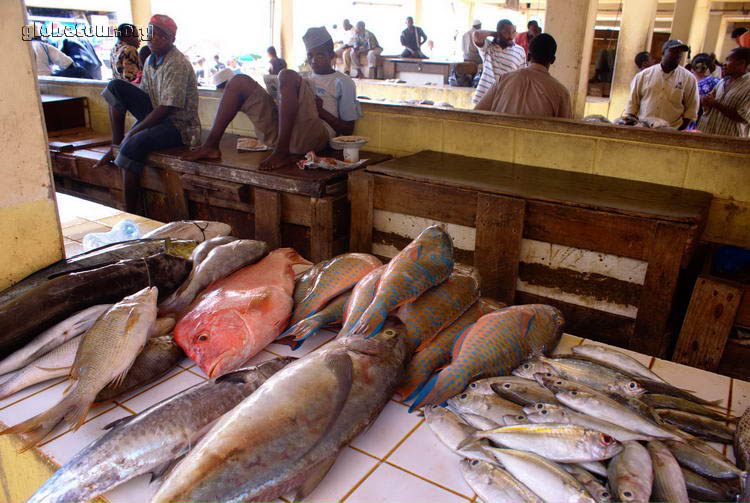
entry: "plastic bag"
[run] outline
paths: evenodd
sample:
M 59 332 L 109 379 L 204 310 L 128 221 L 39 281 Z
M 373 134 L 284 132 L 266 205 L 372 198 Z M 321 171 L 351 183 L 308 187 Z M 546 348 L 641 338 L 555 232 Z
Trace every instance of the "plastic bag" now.
M 138 224 L 130 219 L 122 219 L 108 232 L 90 233 L 84 236 L 83 241 L 83 247 L 85 251 L 97 248 L 113 243 L 132 240 L 140 238 L 141 234 Z

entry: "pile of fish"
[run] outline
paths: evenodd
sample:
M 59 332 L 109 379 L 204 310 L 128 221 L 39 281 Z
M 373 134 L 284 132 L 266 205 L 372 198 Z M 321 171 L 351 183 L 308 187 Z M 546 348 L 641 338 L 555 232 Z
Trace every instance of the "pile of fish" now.
M 465 480 L 485 503 L 530 501 L 543 502 L 643 502 L 734 501 L 746 486 L 747 464 L 750 459 L 750 409 L 734 431 L 734 420 L 716 406 L 668 383 L 624 353 L 603 346 L 583 345 L 573 348 L 573 354 L 550 357 L 539 356 L 521 364 L 510 375 L 480 379 L 470 383 L 462 393 L 448 400 L 445 406 L 433 405 L 423 410 L 427 423 L 442 443 L 464 459 L 458 464 Z M 734 443 L 737 466 L 707 442 Z

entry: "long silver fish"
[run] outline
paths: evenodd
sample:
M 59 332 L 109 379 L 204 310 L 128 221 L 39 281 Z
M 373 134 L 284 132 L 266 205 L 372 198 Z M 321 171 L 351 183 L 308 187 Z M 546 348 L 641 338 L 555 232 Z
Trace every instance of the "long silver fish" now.
M 289 358 L 276 358 L 252 367 L 238 370 L 199 384 L 181 392 L 155 405 L 136 415 L 123 418 L 104 427 L 109 431 L 86 447 L 60 469 L 37 490 L 27 503 L 61 503 L 71 501 L 88 501 L 136 476 L 149 472 L 157 476 L 174 460 L 187 452 L 209 425 L 252 393 L 264 382 L 293 359 Z
M 689 499 L 685 482 L 681 469 L 677 461 L 666 446 L 660 441 L 655 440 L 647 443 L 647 448 L 651 457 L 654 475 L 653 484 L 653 497 L 659 501 L 666 501 L 672 503 L 689 503 Z
M 640 397 L 643 402 L 654 408 L 673 409 L 700 415 L 705 416 L 720 421 L 727 421 L 726 415 L 721 414 L 715 410 L 704 405 L 696 403 L 686 399 L 665 394 L 647 393 Z
M 529 406 L 523 407 L 529 421 L 533 423 L 566 423 L 578 425 L 593 430 L 605 433 L 620 442 L 632 440 L 638 440 L 647 441 L 652 439 L 653 437 L 624 428 L 618 425 L 587 414 L 582 414 L 562 406 L 555 404 L 539 403 Z
M 500 397 L 496 395 L 485 395 L 470 393 L 463 393 L 452 398 L 447 401 L 448 408 L 459 414 L 469 413 L 482 416 L 498 424 L 503 424 L 503 416 L 508 414 L 517 415 L 523 414 L 523 409 L 516 404 Z
M 734 501 L 739 492 L 733 488 L 702 476 L 688 469 L 683 468 L 682 472 L 689 497 L 695 501 L 702 501 L 725 502 Z
M 212 221 L 194 220 L 182 220 L 168 223 L 143 235 L 143 238 L 160 238 L 187 239 L 202 242 L 215 237 L 231 235 L 232 229 L 230 225 L 224 223 Z
M 552 392 L 546 388 L 535 382 L 529 381 L 521 383 L 505 382 L 501 384 L 492 384 L 490 388 L 501 397 L 523 406 L 531 405 L 539 402 L 548 403 L 555 403 L 556 401 Z
M 458 415 L 469 425 L 474 428 L 478 430 L 487 430 L 494 429 L 501 426 L 505 424 L 505 418 L 507 415 L 503 416 L 503 423 L 496 423 L 496 422 L 479 415 L 468 412 L 464 412 Z M 519 416 L 513 415 L 514 418 Z M 523 417 L 525 418 L 525 414 Z
M 77 336 L 73 338 L 36 360 L 19 369 L 0 377 L 0 399 L 4 398 L 35 384 L 56 378 L 68 376 L 76 354 L 81 337 Z
M 606 478 L 607 476 L 607 467 L 603 463 L 599 462 L 587 462 L 583 463 L 577 463 L 576 465 L 592 473 L 600 476 Z
M 723 422 L 718 421 L 702 416 L 682 411 L 667 409 L 656 409 L 657 414 L 666 422 L 676 426 L 682 430 L 709 441 L 731 444 L 734 438 L 734 431 Z
M 549 365 L 543 362 L 537 358 L 533 358 L 524 362 L 511 372 L 513 376 L 529 380 L 535 380 L 535 374 L 545 374 L 549 373 L 557 376 L 557 372 Z
M 546 503 L 541 498 L 505 470 L 493 464 L 475 459 L 463 459 L 459 465 L 463 476 L 468 485 L 474 490 L 482 501 L 489 503 Z
M 572 464 L 565 464 L 561 467 L 575 477 L 594 498 L 599 503 L 607 503 L 612 501 L 612 497 L 611 492 L 594 477 L 589 471 L 582 468 L 578 465 Z
M 515 384 L 516 383 L 527 383 L 530 381 L 522 377 L 512 376 L 499 376 L 497 377 L 492 377 L 480 379 L 472 382 L 468 385 L 464 391 L 468 393 L 491 395 L 497 394 L 492 386 L 494 385 L 501 386 L 507 383 Z
M 738 468 L 728 459 L 719 452 L 699 441 L 679 442 L 671 440 L 665 440 L 664 442 L 671 452 L 681 465 L 701 475 L 715 479 L 732 479 L 743 476 L 744 472 Z
M 608 477 L 609 485 L 616 500 L 631 503 L 649 503 L 653 482 L 653 472 L 651 458 L 647 449 L 637 442 L 629 441 L 623 444 L 624 450 L 611 460 L 608 467 Z
M 539 356 L 539 360 L 553 369 L 554 373 L 566 379 L 583 383 L 601 392 L 616 393 L 626 396 L 639 396 L 647 390 L 641 386 L 639 382 L 627 375 L 591 361 L 572 358 Z
M 609 348 L 597 345 L 585 344 L 571 348 L 574 354 L 584 356 L 607 366 L 612 367 L 634 376 L 641 377 L 659 382 L 666 383 L 663 379 L 633 358 L 622 352 Z
M 98 317 L 112 305 L 110 304 L 99 304 L 83 310 L 60 322 L 41 333 L 21 348 L 4 359 L 0 363 L 0 375 L 20 369 L 26 366 L 74 337 L 78 336 L 92 326 Z
M 432 431 L 444 445 L 457 454 L 468 458 L 481 459 L 494 463 L 494 458 L 485 453 L 481 447 L 480 441 L 470 445 L 466 442 L 477 430 L 469 425 L 460 417 L 446 408 L 438 405 L 429 406 L 424 408 L 425 421 Z M 464 443 L 464 449 L 457 448 Z

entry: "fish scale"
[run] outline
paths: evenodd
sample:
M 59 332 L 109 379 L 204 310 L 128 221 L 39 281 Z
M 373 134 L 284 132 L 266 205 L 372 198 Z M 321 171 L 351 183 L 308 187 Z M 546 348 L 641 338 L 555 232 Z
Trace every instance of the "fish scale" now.
M 541 354 L 552 349 L 559 339 L 564 321 L 561 313 L 555 307 L 544 305 L 524 305 L 504 308 L 482 317 L 459 335 L 454 345 L 452 363 L 447 367 L 431 377 L 418 391 L 411 410 L 424 404 L 439 403 L 462 391 L 469 382 L 477 378 L 507 374 L 521 362 L 534 354 Z

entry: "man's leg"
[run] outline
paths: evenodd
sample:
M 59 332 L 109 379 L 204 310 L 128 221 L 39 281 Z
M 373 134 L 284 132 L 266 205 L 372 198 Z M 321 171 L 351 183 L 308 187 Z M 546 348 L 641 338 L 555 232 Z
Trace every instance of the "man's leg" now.
M 353 49 L 348 48 L 344 50 L 343 51 L 344 69 L 344 73 L 348 75 L 352 74 L 351 73 L 352 61 L 352 51 Z
M 361 78 L 362 74 L 362 67 L 360 59 L 360 55 L 353 47 L 350 51 L 350 60 L 352 65 L 357 73 L 357 77 Z
M 124 136 L 125 116 L 128 111 L 139 121 L 144 119 L 153 109 L 149 96 L 138 87 L 128 82 L 119 79 L 115 79 L 110 81 L 101 95 L 109 103 L 109 111 L 112 134 L 112 145 L 119 145 L 122 141 Z M 112 148 L 93 166 L 99 167 L 110 163 L 114 157 Z
M 377 62 L 378 56 L 382 53 L 383 49 L 379 47 L 368 51 L 367 55 L 367 59 L 369 70 L 368 77 L 373 79 L 377 79 Z

